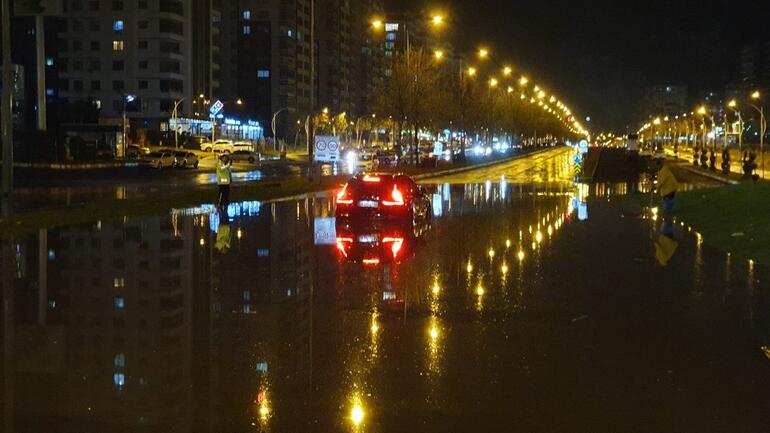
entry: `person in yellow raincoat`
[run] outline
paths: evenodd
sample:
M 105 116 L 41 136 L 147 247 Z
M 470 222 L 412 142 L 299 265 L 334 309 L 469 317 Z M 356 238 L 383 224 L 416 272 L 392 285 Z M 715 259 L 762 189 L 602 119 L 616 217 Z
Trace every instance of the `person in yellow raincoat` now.
M 675 196 L 679 186 L 678 182 L 668 166 L 663 166 L 658 175 L 658 192 L 661 197 L 663 197 L 663 206 L 664 210 L 667 214 L 671 214 L 674 210 Z

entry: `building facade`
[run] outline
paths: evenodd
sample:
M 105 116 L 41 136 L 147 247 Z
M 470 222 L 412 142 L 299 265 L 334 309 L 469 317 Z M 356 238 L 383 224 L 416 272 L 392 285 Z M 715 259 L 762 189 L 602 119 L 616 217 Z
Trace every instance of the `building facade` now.
M 644 91 L 638 110 L 641 118 L 647 118 L 651 116 L 675 116 L 683 113 L 689 111 L 687 103 L 687 96 L 688 90 L 686 86 L 666 85 L 655 86 L 647 87 Z
M 176 106 L 179 116 L 191 115 L 193 103 L 199 95 L 214 96 L 219 86 L 218 46 L 220 18 L 217 3 L 207 0 L 112 1 L 84 0 L 68 0 L 63 3 L 56 63 L 59 71 L 58 96 L 68 102 L 85 101 L 93 103 L 99 110 L 101 123 L 122 124 L 124 114 L 131 125 L 130 132 L 134 135 L 139 130 L 162 131 Z

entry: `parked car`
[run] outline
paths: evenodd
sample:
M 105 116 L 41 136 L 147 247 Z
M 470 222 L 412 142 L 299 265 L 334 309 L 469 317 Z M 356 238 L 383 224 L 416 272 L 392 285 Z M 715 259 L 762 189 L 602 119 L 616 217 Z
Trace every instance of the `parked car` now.
M 233 144 L 233 151 L 243 150 L 250 151 L 254 151 L 255 149 L 254 143 L 247 141 L 238 141 Z
M 150 149 L 139 145 L 133 144 L 127 146 L 125 154 L 127 158 L 132 159 L 136 159 L 142 156 L 146 155 L 150 153 Z
M 163 151 L 155 151 L 157 152 L 152 152 L 140 158 L 139 162 L 143 165 L 159 169 L 166 168 L 170 168 L 174 167 L 175 163 L 175 156 L 173 152 Z
M 260 157 L 259 153 L 253 151 L 245 150 L 236 150 L 229 156 L 233 162 L 247 162 L 253 164 L 260 161 Z
M 199 160 L 196 154 L 186 151 L 178 151 L 174 153 L 175 160 L 174 165 L 175 167 L 184 168 L 197 168 L 199 164 Z
M 183 147 L 191 149 L 199 149 L 205 151 L 210 151 L 213 144 L 207 137 L 203 136 L 194 136 L 189 138 L 183 145 Z
M 234 150 L 234 145 L 232 140 L 221 139 L 214 142 L 211 150 L 216 153 L 232 153 Z
M 113 148 L 109 147 L 101 147 L 101 146 L 96 148 L 95 155 L 97 160 L 111 160 L 115 159 L 116 154 Z

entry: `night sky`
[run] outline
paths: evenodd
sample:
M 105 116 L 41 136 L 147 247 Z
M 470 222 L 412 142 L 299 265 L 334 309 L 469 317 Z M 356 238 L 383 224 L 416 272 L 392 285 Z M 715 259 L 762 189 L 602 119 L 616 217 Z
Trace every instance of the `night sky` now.
M 471 50 L 480 43 L 487 43 L 500 60 L 506 59 L 560 95 L 583 117 L 592 116 L 591 130 L 623 130 L 627 123 L 637 124 L 633 114 L 633 105 L 646 85 L 677 84 L 690 86 L 691 100 L 710 89 L 723 91 L 726 83 L 737 80 L 739 51 L 743 43 L 758 38 L 760 21 L 765 23 L 764 39 L 770 39 L 770 0 L 650 0 L 646 1 L 598 0 L 583 1 L 563 0 L 514 1 L 510 0 L 444 0 L 444 2 L 424 6 L 426 11 L 436 6 L 444 7 L 452 19 L 452 33 L 458 49 Z M 407 1 L 408 9 L 416 8 L 415 1 Z

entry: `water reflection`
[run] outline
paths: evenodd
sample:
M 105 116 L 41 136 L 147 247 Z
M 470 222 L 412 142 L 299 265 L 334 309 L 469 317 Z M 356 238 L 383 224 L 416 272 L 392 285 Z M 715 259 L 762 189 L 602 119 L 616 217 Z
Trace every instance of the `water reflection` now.
M 222 216 L 209 206 L 175 210 L 167 215 L 46 230 L 26 239 L 4 240 L 2 254 L 4 300 L 12 299 L 13 315 L 4 315 L 6 359 L 3 369 L 13 378 L 11 415 L 19 431 L 403 431 L 425 413 L 465 427 L 485 413 L 491 427 L 506 425 L 492 413 L 503 413 L 513 405 L 528 413 L 575 402 L 566 396 L 582 392 L 582 377 L 614 396 L 617 377 L 595 362 L 597 352 L 622 358 L 619 376 L 637 374 L 649 381 L 663 368 L 676 369 L 680 358 L 664 351 L 637 361 L 638 348 L 626 347 L 624 341 L 638 338 L 657 351 L 659 330 L 670 346 L 690 351 L 686 368 L 697 377 L 725 376 L 725 370 L 699 371 L 697 331 L 672 334 L 646 321 L 640 330 L 620 320 L 642 302 L 647 312 L 659 308 L 696 309 L 697 315 L 668 314 L 676 329 L 703 329 L 700 319 L 727 306 L 738 305 L 729 315 L 716 315 L 719 327 L 766 344 L 768 304 L 758 267 L 728 260 L 702 247 L 698 237 L 672 222 L 620 220 L 611 206 L 591 201 L 591 189 L 569 185 L 490 184 L 433 186 L 435 222 L 423 227 L 352 227 L 334 222 L 331 199 L 324 194 L 278 203 L 235 203 Z M 651 240 L 677 242 L 675 259 L 661 242 L 660 254 L 668 267 L 648 267 Z M 743 352 L 718 333 L 703 339 Z M 672 295 L 659 304 L 649 299 L 681 288 L 685 296 Z M 693 299 L 686 296 L 696 286 L 705 295 Z M 739 354 L 732 364 L 755 366 Z M 601 401 L 618 411 L 623 401 Z M 664 224 L 654 233 L 646 224 Z M 747 407 L 757 400 L 736 399 Z M 600 327 L 592 321 L 609 320 Z

